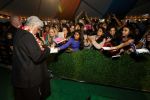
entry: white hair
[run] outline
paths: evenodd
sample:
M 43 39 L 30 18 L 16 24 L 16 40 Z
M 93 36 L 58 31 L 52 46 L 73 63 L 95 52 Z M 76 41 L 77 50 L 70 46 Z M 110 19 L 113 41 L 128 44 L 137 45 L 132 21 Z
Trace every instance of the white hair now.
M 34 26 L 43 27 L 44 25 L 42 20 L 41 20 L 36 16 L 31 16 L 27 18 L 25 25 L 27 26 L 34 27 Z

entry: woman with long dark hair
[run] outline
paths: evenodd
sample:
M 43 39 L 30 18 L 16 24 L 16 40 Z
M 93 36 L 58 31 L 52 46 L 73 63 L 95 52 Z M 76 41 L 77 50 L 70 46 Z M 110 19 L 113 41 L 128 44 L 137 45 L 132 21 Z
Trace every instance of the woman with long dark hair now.
M 70 46 L 71 51 L 74 51 L 72 52 L 77 51 L 83 48 L 83 37 L 80 31 L 78 30 L 77 29 L 74 33 L 74 35 L 69 39 L 67 43 L 63 45 L 58 48 L 59 50 L 63 50 L 69 47 Z
M 135 38 L 134 40 L 135 36 L 134 38 L 134 33 L 132 33 L 132 28 L 129 26 L 124 26 L 122 30 L 121 43 L 118 45 L 114 47 L 112 47 L 112 50 L 116 50 L 125 51 L 129 52 L 127 51 L 134 52 L 133 48 L 132 48 L 134 44 Z

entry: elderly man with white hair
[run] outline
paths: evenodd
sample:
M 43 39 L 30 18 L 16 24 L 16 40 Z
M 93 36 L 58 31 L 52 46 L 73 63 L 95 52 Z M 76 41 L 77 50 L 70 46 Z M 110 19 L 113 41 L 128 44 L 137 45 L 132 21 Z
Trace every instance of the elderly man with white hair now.
M 13 43 L 14 47 L 13 54 L 13 58 L 12 77 L 12 81 L 14 88 L 14 92 L 15 100 L 46 100 L 46 99 L 50 94 L 50 81 L 48 75 L 48 71 L 46 61 L 46 59 L 50 53 L 50 50 L 52 50 L 48 47 L 42 47 L 41 42 L 40 44 L 38 38 L 36 38 L 36 35 L 40 30 L 43 26 L 43 22 L 37 17 L 36 16 L 32 16 L 28 18 L 25 24 L 25 30 L 23 30 L 19 29 L 16 33 Z

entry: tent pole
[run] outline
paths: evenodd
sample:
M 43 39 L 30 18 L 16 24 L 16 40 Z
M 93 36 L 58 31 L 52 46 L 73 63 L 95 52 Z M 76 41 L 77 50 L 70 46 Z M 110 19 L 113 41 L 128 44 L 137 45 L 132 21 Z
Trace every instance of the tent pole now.
M 103 16 L 103 13 L 98 10 L 86 1 L 85 0 L 81 0 L 92 9 L 98 13 L 102 16 Z

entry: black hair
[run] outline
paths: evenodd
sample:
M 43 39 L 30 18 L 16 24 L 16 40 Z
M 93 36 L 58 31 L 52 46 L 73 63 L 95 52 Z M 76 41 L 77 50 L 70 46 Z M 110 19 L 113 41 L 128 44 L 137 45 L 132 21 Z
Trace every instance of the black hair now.
M 106 30 L 102 27 L 99 27 L 98 30 L 101 29 L 102 29 L 102 30 L 105 35 Z
M 83 32 L 82 32 L 79 30 L 75 30 L 72 37 L 73 38 L 75 39 L 74 35 L 77 33 L 79 33 L 80 37 L 79 35 L 80 46 L 80 49 L 83 49 L 84 45 L 84 41 L 83 43 L 84 39 Z

